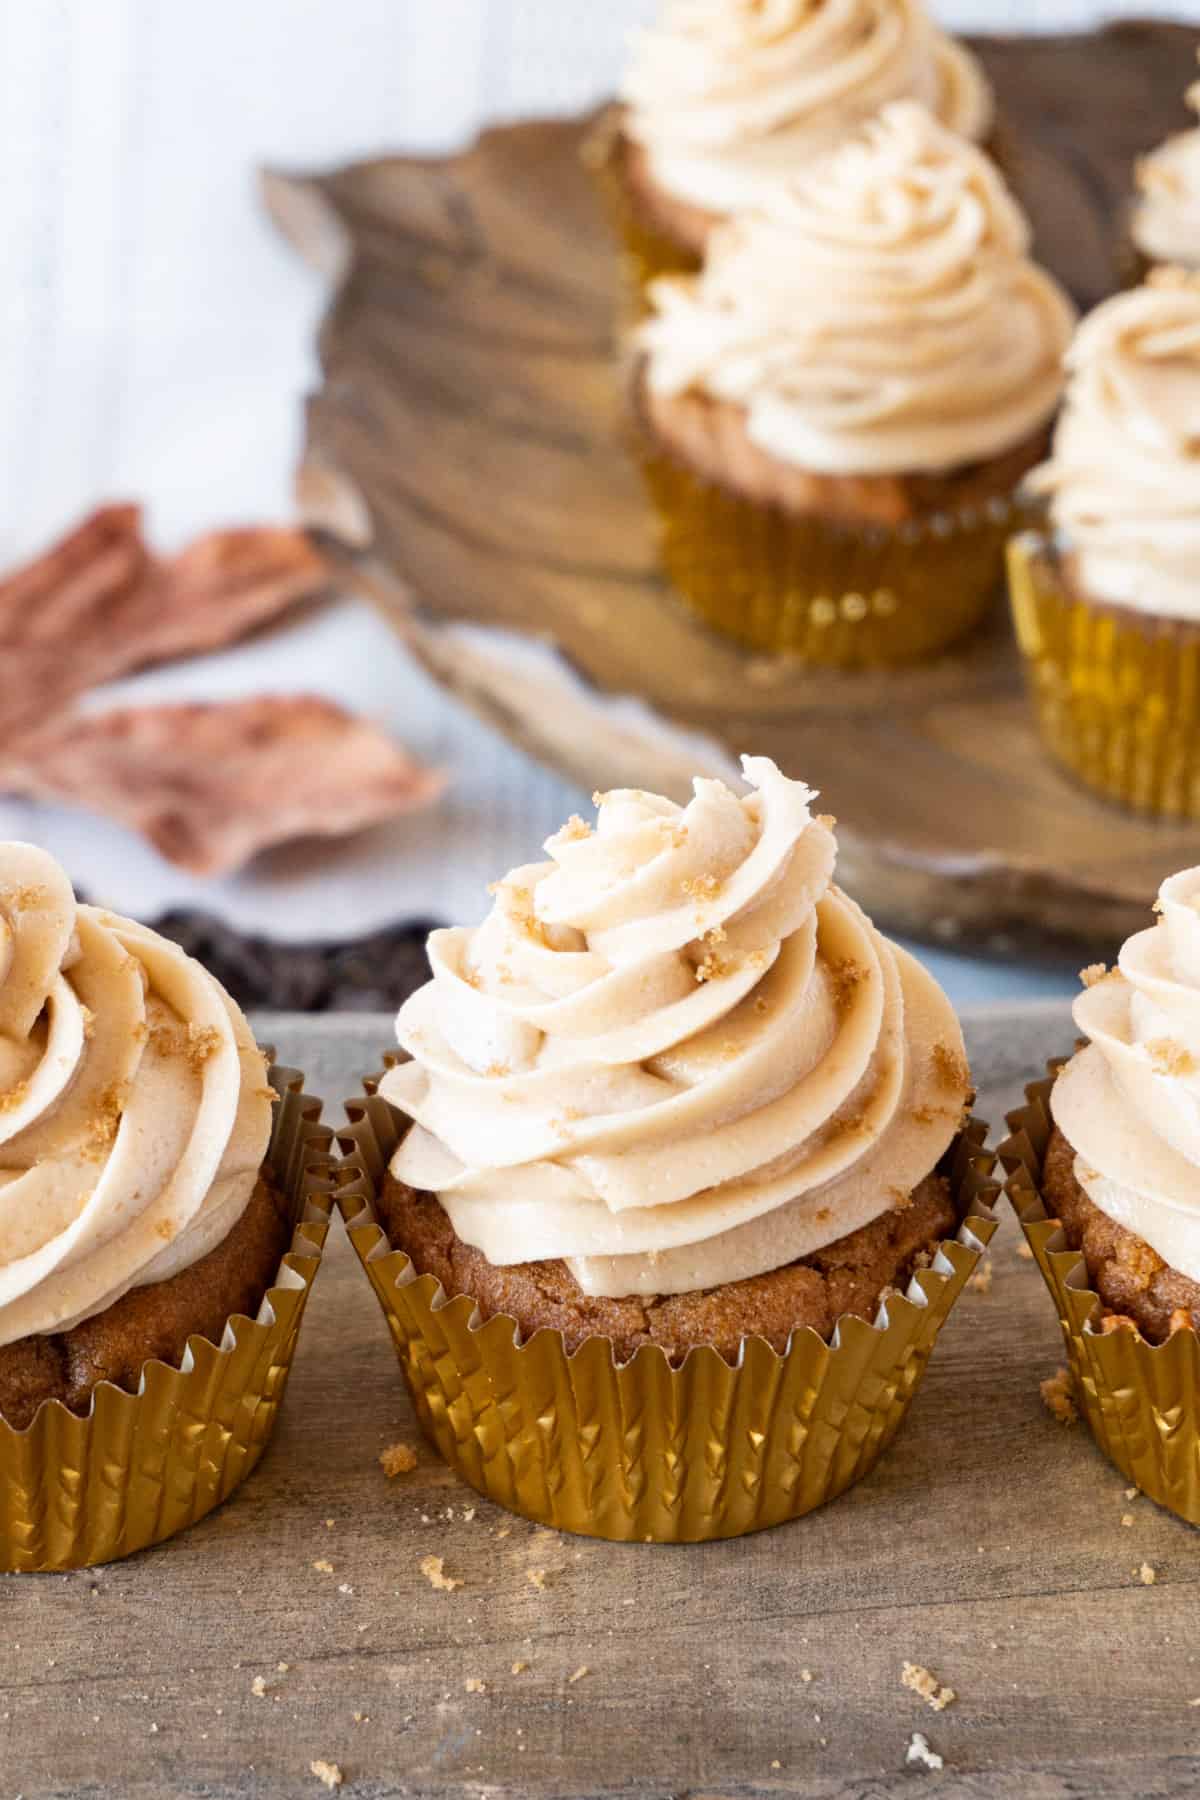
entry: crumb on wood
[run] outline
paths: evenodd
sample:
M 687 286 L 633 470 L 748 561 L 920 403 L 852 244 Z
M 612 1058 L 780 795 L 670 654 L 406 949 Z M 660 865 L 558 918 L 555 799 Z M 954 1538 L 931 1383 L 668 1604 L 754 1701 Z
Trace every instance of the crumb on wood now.
M 546 1570 L 541 1568 L 527 1570 L 527 1580 L 539 1592 L 544 1591 L 546 1586 Z
M 344 1781 L 343 1773 L 338 1763 L 323 1759 L 315 1759 L 310 1762 L 310 1771 L 331 1792 L 341 1787 Z
M 524 1660 L 517 1660 L 512 1663 L 510 1672 L 514 1675 L 518 1675 L 526 1671 L 529 1666 L 528 1662 Z
M 464 1679 L 464 1687 L 467 1692 L 473 1694 L 486 1694 L 488 1690 L 485 1680 L 472 1676 Z
M 943 1684 L 926 1668 L 921 1665 L 906 1661 L 902 1666 L 901 1683 L 923 1699 L 933 1710 L 941 1712 L 956 1699 L 955 1690 Z
M 254 1678 L 251 1684 L 251 1691 L 254 1696 L 260 1698 L 266 1697 L 267 1689 L 265 1680 L 263 1676 L 259 1675 Z
M 1022 1240 L 1017 1246 L 1016 1251 L 1017 1256 L 1023 1260 L 1034 1260 L 1034 1253 L 1031 1247 L 1027 1241 Z
M 580 1665 L 568 1678 L 568 1685 L 575 1684 L 587 1676 L 590 1671 L 588 1665 Z
M 403 1441 L 398 1441 L 389 1445 L 380 1453 L 379 1463 L 385 1475 L 390 1479 L 411 1472 L 417 1465 L 418 1459 L 416 1451 L 412 1445 Z
M 972 1289 L 982 1294 L 990 1293 L 993 1281 L 993 1265 L 990 1258 L 984 1259 L 970 1278 L 967 1285 Z
M 1157 1570 L 1147 1562 L 1143 1561 L 1138 1569 L 1134 1571 L 1142 1585 L 1149 1586 L 1154 1584 L 1157 1580 Z
M 1060 1366 L 1055 1375 L 1040 1382 L 1040 1392 L 1045 1407 L 1060 1424 L 1071 1425 L 1076 1423 L 1079 1415 L 1073 1397 L 1073 1381 L 1069 1369 Z
M 935 1772 L 944 1768 L 943 1757 L 932 1749 L 922 1732 L 914 1732 L 906 1749 L 905 1760 L 906 1765 L 918 1765 Z
M 462 1587 L 463 1583 L 461 1579 L 450 1577 L 444 1573 L 444 1557 L 429 1554 L 422 1558 L 419 1566 L 422 1573 L 434 1589 L 448 1592 Z
M 315 1571 L 325 1574 L 332 1574 L 335 1572 L 333 1564 L 327 1559 L 323 1558 L 313 1560 L 312 1566 Z
M 800 1670 L 800 1678 L 803 1683 L 810 1683 L 814 1678 L 813 1673 L 810 1668 L 805 1667 Z

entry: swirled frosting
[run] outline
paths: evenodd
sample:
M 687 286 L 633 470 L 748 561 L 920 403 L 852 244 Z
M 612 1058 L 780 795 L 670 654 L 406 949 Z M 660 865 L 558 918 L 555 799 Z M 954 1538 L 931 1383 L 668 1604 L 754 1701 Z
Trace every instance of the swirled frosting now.
M 951 1141 L 969 1092 L 960 1028 L 943 993 L 915 961 L 885 939 L 831 881 L 836 853 L 830 820 L 812 817 L 812 792 L 764 759 L 743 759 L 752 793 L 740 798 L 720 781 L 697 779 L 688 806 L 628 789 L 600 796 L 595 830 L 576 819 L 546 843 L 550 860 L 515 870 L 495 888 L 495 906 L 480 928 L 435 931 L 428 942 L 433 978 L 400 1009 L 397 1037 L 411 1058 L 386 1076 L 381 1092 L 415 1121 L 391 1164 L 397 1178 L 438 1195 L 458 1235 L 497 1265 L 563 1258 L 586 1294 L 610 1296 L 688 1292 L 764 1272 L 822 1248 L 904 1202 Z
M 272 1114 L 263 1061 L 244 1018 L 212 976 L 174 945 L 148 929 L 76 901 L 68 878 L 52 857 L 29 843 L 0 844 L 0 1344 L 65 1329 L 102 1310 L 132 1287 L 168 1278 L 212 1250 L 229 1233 L 249 1201 L 267 1147 Z
M 1171 136 L 1159 148 L 1139 161 L 1136 170 L 1137 199 L 1130 224 L 1135 245 L 1152 261 L 1200 267 L 1200 127 Z M 1186 98 L 1192 109 L 1200 113 L 1200 80 L 1189 87 Z
M 1051 518 L 1070 554 L 1080 588 L 1089 596 L 1162 615 L 1200 618 L 1200 276 L 1163 269 L 1152 274 L 1149 284 L 1106 301 L 1083 321 L 1068 356 L 1070 375 L 1065 407 L 1056 432 L 1052 459 L 1031 477 L 1031 486 L 1049 495 Z
M 1105 1214 L 1143 1239 L 1175 1270 L 1200 1282 L 1200 867 L 1171 876 L 1158 892 L 1158 923 L 1125 942 L 1115 970 L 1084 972 L 1090 983 L 1075 1001 L 1074 1019 L 1090 1043 L 1072 1058 L 1051 1089 L 1052 1116 L 1076 1152 L 1075 1173 L 1090 1198 Z
M 1062 356 L 1074 328 L 1075 310 L 1055 281 L 1029 259 L 1028 222 L 989 160 L 911 103 L 897 103 L 774 198 L 768 210 L 729 222 L 714 232 L 699 276 L 661 279 L 650 288 L 655 313 L 639 330 L 650 389 L 666 396 L 695 389 L 746 408 L 748 435 L 761 449 L 810 470 L 842 475 L 942 471 L 1012 449 L 1047 421 L 1060 398 Z
M 981 140 L 992 122 L 991 92 L 978 64 L 964 48 L 936 30 L 919 0 L 670 0 L 657 27 L 640 34 L 623 90 L 628 134 L 646 147 L 653 177 L 667 192 L 717 215 L 759 208 L 818 155 L 895 99 L 918 99 L 952 129 Z

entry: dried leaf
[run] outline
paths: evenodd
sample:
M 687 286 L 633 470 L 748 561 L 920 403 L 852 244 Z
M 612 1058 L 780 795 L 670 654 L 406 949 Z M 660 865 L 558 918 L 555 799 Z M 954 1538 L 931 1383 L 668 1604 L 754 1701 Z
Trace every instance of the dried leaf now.
M 430 803 L 443 789 L 443 775 L 422 766 L 378 729 L 316 696 L 264 696 L 236 702 L 133 707 L 93 716 L 65 715 L 23 738 L 0 755 L 0 791 L 76 804 L 103 814 L 141 833 L 169 860 L 198 875 L 227 874 L 266 847 L 304 837 L 344 835 Z
M 142 536 L 140 507 L 112 504 L 98 510 L 38 558 L 0 580 L 0 649 L 6 674 L 0 694 L 0 744 L 7 744 L 98 684 L 147 665 L 221 647 L 266 623 L 294 604 L 325 590 L 330 573 L 305 533 L 289 528 L 255 527 L 207 533 L 173 558 L 158 559 L 148 548 Z

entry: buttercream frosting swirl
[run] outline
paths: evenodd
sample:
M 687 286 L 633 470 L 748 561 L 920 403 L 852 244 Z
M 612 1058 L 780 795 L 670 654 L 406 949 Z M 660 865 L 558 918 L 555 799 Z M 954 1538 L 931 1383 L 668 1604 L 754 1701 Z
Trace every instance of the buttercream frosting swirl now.
M 68 1328 L 107 1307 L 132 1287 L 169 1278 L 216 1247 L 236 1223 L 252 1194 L 270 1135 L 271 1103 L 264 1063 L 244 1018 L 213 977 L 179 948 L 144 926 L 76 901 L 69 880 L 52 856 L 29 843 L 0 844 L 0 1344 Z
M 907 1198 L 951 1141 L 969 1092 L 961 1032 L 944 994 L 915 960 L 883 937 L 832 881 L 836 850 L 830 820 L 811 815 L 812 792 L 764 759 L 743 759 L 752 792 L 741 798 L 718 780 L 697 779 L 688 805 L 627 789 L 599 797 L 595 830 L 576 819 L 547 842 L 548 861 L 517 869 L 496 886 L 493 911 L 479 928 L 436 930 L 428 941 L 433 978 L 399 1010 L 397 1036 L 411 1058 L 387 1074 L 380 1091 L 414 1120 L 391 1165 L 398 1179 L 438 1195 L 458 1235 L 497 1265 L 563 1258 L 586 1294 L 668 1294 L 701 1289 L 771 1270 L 862 1227 Z
M 669 396 L 692 388 L 745 407 L 748 434 L 760 449 L 811 470 L 852 475 L 945 470 L 1012 449 L 1050 419 L 1062 388 L 1061 361 L 1076 319 L 1071 303 L 1053 278 L 1029 259 L 1029 224 L 990 160 L 911 103 L 898 103 L 777 195 L 762 213 L 740 217 L 714 231 L 700 275 L 660 279 L 650 289 L 655 314 L 639 329 L 650 390 Z
M 981 140 L 992 123 L 992 100 L 986 79 L 972 54 L 936 29 L 918 0 L 670 0 L 658 25 L 637 36 L 633 61 L 622 88 L 628 134 L 646 147 L 653 176 L 667 192 L 717 215 L 759 208 L 815 154 L 825 150 L 892 100 L 921 101 L 951 129 Z
M 1138 161 L 1135 177 L 1138 194 L 1130 227 L 1135 244 L 1152 261 L 1200 267 L 1200 127 L 1172 135 L 1160 147 Z M 1186 96 L 1189 106 L 1200 114 L 1200 80 L 1190 86 Z
M 1163 269 L 1152 274 L 1149 284 L 1104 302 L 1082 323 L 1068 356 L 1070 379 L 1050 461 L 1031 476 L 1031 487 L 1050 496 L 1050 516 L 1073 560 L 1079 584 L 1089 596 L 1162 615 L 1200 618 L 1200 276 Z
M 1070 1060 L 1050 1093 L 1053 1117 L 1076 1152 L 1076 1177 L 1098 1209 L 1148 1243 L 1173 1269 L 1200 1282 L 1200 867 L 1172 875 L 1159 890 L 1157 923 L 1124 943 L 1115 970 L 1085 971 L 1087 985 L 1074 1004 L 1075 1023 L 1091 1042 Z

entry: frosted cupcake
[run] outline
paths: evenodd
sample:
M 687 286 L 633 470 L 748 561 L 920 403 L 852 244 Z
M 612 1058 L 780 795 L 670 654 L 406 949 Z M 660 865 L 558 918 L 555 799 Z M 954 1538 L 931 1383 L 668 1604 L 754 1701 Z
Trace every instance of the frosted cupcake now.
M 1129 232 L 1138 275 L 1143 277 L 1154 264 L 1170 264 L 1200 271 L 1200 127 L 1172 135 L 1158 149 L 1138 161 L 1135 177 L 1137 197 L 1130 215 Z M 1189 106 L 1200 113 L 1200 80 L 1191 86 L 1186 95 Z
M 740 218 L 714 234 L 701 275 L 661 279 L 650 289 L 653 313 L 637 333 L 635 404 L 641 421 L 646 475 L 660 518 L 663 562 L 676 591 L 710 624 L 750 646 L 848 666 L 930 657 L 976 624 L 999 584 L 1018 482 L 1045 452 L 1075 314 L 1054 278 L 1029 260 L 1029 224 L 990 161 L 915 105 L 902 102 L 797 180 L 761 214 Z
M 353 1236 L 392 1323 L 423 1420 L 448 1458 L 495 1499 L 574 1529 L 630 1537 L 722 1536 L 803 1512 L 862 1473 L 896 1425 L 941 1319 L 974 1259 L 956 1239 L 987 1170 L 978 1160 L 979 1127 L 963 1135 L 970 1085 L 960 1030 L 944 994 L 912 958 L 887 941 L 834 883 L 833 821 L 812 816 L 810 791 L 763 759 L 745 759 L 749 795 L 700 779 L 687 807 L 632 790 L 599 796 L 595 830 L 576 819 L 546 845 L 549 861 L 516 870 L 496 887 L 494 909 L 481 927 L 434 932 L 428 946 L 434 978 L 401 1009 L 396 1030 L 404 1053 L 358 1120 L 355 1148 L 365 1182 L 345 1204 Z M 668 1436 L 679 1429 L 725 1440 L 720 1456 L 698 1448 L 663 1486 Z M 642 1409 L 639 1441 L 622 1443 L 611 1421 Z M 792 1409 L 813 1404 L 837 1425 L 815 1431 Z M 795 1461 L 781 1487 L 775 1458 L 785 1440 Z M 537 1424 L 553 1391 L 556 1424 Z
M 668 0 L 657 25 L 637 36 L 631 66 L 623 83 L 619 133 L 613 153 L 624 204 L 626 239 L 644 275 L 697 267 L 713 228 L 729 215 L 766 208 L 814 160 L 893 100 L 916 99 L 952 130 L 981 141 L 991 128 L 993 109 L 988 83 L 973 55 L 935 29 L 919 0 Z
M 1200 275 L 1161 269 L 1144 286 L 1107 301 L 1086 318 L 1069 353 L 1069 391 L 1051 459 L 1030 484 L 1048 501 L 1050 532 L 1022 536 L 1010 549 L 1010 570 L 1015 621 L 1043 739 L 1056 756 L 1090 787 L 1131 807 L 1173 817 L 1200 817 L 1200 721 L 1197 679 L 1200 674 Z
M 1200 1303 L 1200 868 L 1172 876 L 1159 890 L 1157 923 L 1124 943 L 1115 969 L 1087 969 L 1073 1018 L 1088 1042 L 1047 1081 L 1030 1086 L 1027 1106 L 1010 1118 L 1015 1134 L 1000 1152 L 1013 1172 L 1010 1191 L 1060 1312 L 1082 1404 L 1106 1452 L 1153 1497 L 1200 1523 L 1200 1436 L 1197 1429 Z
M 283 1263 L 308 1196 L 288 1162 L 305 1136 L 291 1095 L 283 1137 L 273 1127 L 278 1098 L 242 1013 L 201 966 L 156 933 L 105 911 L 77 904 L 68 879 L 52 857 L 30 844 L 0 844 L 0 1461 L 6 1493 L 0 1513 L 0 1561 L 7 1567 L 51 1567 L 127 1552 L 208 1511 L 253 1464 L 270 1430 L 307 1283 Z M 194 1450 L 210 1420 L 226 1446 L 212 1467 L 197 1466 Z M 263 1299 L 280 1278 L 292 1292 L 273 1315 Z M 60 1464 L 73 1450 L 83 1458 L 69 1477 Z

